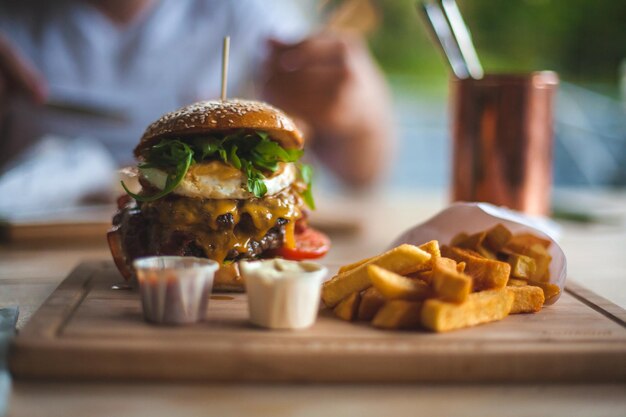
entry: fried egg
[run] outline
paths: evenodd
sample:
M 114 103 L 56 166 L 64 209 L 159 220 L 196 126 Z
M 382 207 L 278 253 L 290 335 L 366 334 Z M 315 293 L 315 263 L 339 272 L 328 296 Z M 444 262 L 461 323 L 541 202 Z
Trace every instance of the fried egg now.
M 231 166 L 218 161 L 192 164 L 183 180 L 173 191 L 173 193 L 184 197 L 215 199 L 246 199 L 256 197 L 247 188 L 247 177 L 243 172 Z M 291 163 L 279 163 L 278 169 L 270 176 L 262 180 L 267 188 L 267 196 L 276 194 L 288 187 L 296 180 L 297 172 L 295 164 Z M 153 186 L 160 190 L 165 189 L 168 173 L 158 168 L 139 168 L 140 175 Z

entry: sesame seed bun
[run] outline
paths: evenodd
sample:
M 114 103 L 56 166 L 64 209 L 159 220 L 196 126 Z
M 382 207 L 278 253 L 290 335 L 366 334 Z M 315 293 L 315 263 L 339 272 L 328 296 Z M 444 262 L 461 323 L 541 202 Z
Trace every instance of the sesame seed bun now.
M 264 102 L 247 100 L 233 99 L 223 101 L 219 100 L 198 102 L 184 107 L 164 115 L 147 128 L 134 152 L 135 156 L 139 156 L 143 150 L 163 138 L 180 138 L 216 132 L 222 132 L 241 129 L 257 130 L 266 132 L 285 149 L 302 149 L 304 142 L 302 135 L 292 120 L 280 110 Z

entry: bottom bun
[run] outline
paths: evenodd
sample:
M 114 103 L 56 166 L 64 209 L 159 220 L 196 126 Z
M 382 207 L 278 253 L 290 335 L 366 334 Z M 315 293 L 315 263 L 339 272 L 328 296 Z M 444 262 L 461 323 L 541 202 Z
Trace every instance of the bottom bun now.
M 237 263 L 232 263 L 227 265 L 222 265 L 219 270 L 215 273 L 213 287 L 214 291 L 243 292 L 245 292 L 245 284 L 241 275 Z

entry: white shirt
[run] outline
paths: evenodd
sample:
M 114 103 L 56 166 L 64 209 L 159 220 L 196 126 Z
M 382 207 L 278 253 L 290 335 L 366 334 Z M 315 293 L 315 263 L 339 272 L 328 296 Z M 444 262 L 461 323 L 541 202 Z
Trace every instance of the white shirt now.
M 42 74 L 48 83 L 51 100 L 89 104 L 123 114 L 126 122 L 62 113 L 21 100 L 12 103 L 8 131 L 0 139 L 0 152 L 10 152 L 21 144 L 32 143 L 47 133 L 69 138 L 92 137 L 103 143 L 120 165 L 131 163 L 133 149 L 147 125 L 164 113 L 198 100 L 218 98 L 220 91 L 222 38 L 228 34 L 231 38 L 229 80 L 229 97 L 239 96 L 257 73 L 266 52 L 266 40 L 271 37 L 287 41 L 296 41 L 305 35 L 306 23 L 290 3 L 277 0 L 160 0 L 127 26 L 118 26 L 90 4 L 77 1 L 40 2 L 35 8 L 32 1 L 14 2 L 0 0 L 0 31 Z

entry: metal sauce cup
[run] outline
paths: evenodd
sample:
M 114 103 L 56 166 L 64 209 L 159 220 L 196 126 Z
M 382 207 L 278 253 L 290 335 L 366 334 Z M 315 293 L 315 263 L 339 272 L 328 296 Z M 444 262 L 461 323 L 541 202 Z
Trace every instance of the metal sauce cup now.
M 212 260 L 192 257 L 164 256 L 157 256 L 137 259 L 133 263 L 139 283 L 144 319 L 152 323 L 173 325 L 194 323 L 204 319 L 206 312 L 215 274 L 219 267 L 218 263 Z
M 452 103 L 453 170 L 452 175 L 452 200 L 488 202 L 535 215 L 545 215 L 549 213 L 552 177 L 553 121 L 553 100 L 559 82 L 557 73 L 546 71 L 527 74 L 487 74 L 481 79 L 453 79 L 451 83 Z

